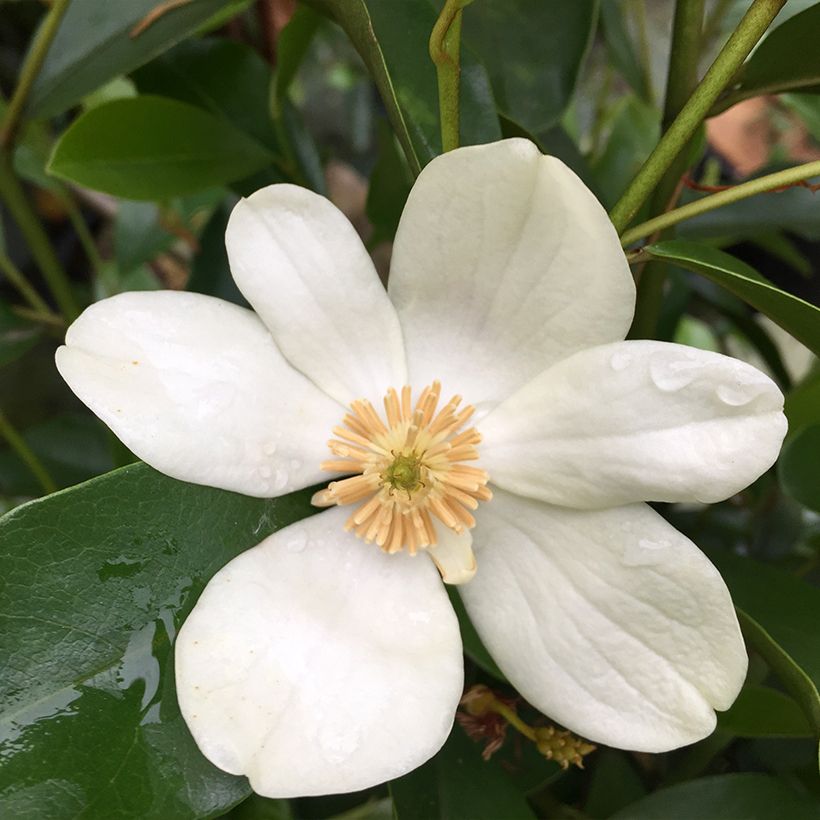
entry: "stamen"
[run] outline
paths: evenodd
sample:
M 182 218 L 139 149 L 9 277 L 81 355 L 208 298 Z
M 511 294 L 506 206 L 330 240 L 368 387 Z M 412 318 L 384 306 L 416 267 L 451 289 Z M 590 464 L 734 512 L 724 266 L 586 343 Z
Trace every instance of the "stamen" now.
M 476 524 L 472 513 L 482 502 L 491 498 L 486 471 L 464 464 L 477 459 L 481 436 L 475 428 L 461 429 L 474 413 L 473 406 L 461 407 L 462 397 L 457 395 L 440 407 L 441 384 L 437 380 L 423 389 L 414 405 L 410 386 L 404 385 L 400 392 L 390 387 L 384 398 L 384 420 L 371 403 L 363 399 L 352 402 L 342 424 L 334 428 L 328 447 L 337 458 L 322 462 L 322 469 L 338 473 L 353 473 L 350 477 L 331 482 L 326 489 L 315 494 L 314 503 L 320 506 L 358 504 L 345 523 L 345 529 L 391 553 L 407 549 L 410 554 L 438 545 L 433 516 L 445 526 L 460 534 Z

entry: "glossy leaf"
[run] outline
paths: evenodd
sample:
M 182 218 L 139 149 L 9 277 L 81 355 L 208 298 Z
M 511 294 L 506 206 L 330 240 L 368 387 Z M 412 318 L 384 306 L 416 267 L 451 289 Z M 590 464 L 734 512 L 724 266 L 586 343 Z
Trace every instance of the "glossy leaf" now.
M 478 745 L 472 742 L 459 726 L 455 726 L 448 740 L 440 752 L 428 763 L 390 784 L 397 820 L 500 820 L 533 820 L 535 816 L 522 796 L 495 761 L 483 761 Z
M 454 587 L 447 586 L 446 589 L 458 619 L 464 651 L 467 656 L 483 670 L 499 680 L 506 681 L 505 677 L 483 644 L 477 632 L 470 619 L 465 606 Z
M 174 243 L 174 236 L 160 224 L 160 210 L 156 203 L 124 200 L 120 202 L 116 216 L 114 231 L 114 247 L 117 266 L 123 271 L 129 271 L 144 263 L 151 261 L 159 253 L 169 248 Z
M 29 113 L 36 117 L 49 117 L 59 114 L 78 102 L 85 94 L 97 88 L 116 76 L 133 70 L 192 32 L 225 4 L 225 0 L 192 0 L 184 4 L 169 4 L 165 10 L 157 0 L 71 0 L 33 88 L 29 102 Z M 151 23 L 139 29 L 140 23 Z
M 798 792 L 782 781 L 768 775 L 742 773 L 701 778 L 660 790 L 625 808 L 612 815 L 610 820 L 690 820 L 694 818 L 734 818 L 746 820 L 772 820 L 777 817 L 792 820 L 810 820 L 817 817 L 820 805 L 815 797 Z
M 232 558 L 276 530 L 313 512 L 309 491 L 271 500 L 255 499 L 171 480 L 139 463 L 14 510 L 0 520 L 3 572 L 0 584 L 0 712 L 0 758 L 0 817 L 135 817 L 168 820 L 220 815 L 251 792 L 245 780 L 218 771 L 199 753 L 179 713 L 175 697 L 172 648 L 174 636 L 210 577 Z
M 377 122 L 378 156 L 370 178 L 365 212 L 374 228 L 373 244 L 383 240 L 392 241 L 412 185 L 412 178 L 404 158 L 394 137 L 385 120 Z
M 277 55 L 274 85 L 274 99 L 277 103 L 286 97 L 291 84 L 305 56 L 322 19 L 311 9 L 305 6 L 299 6 L 288 23 L 282 31 L 277 42 Z
M 718 713 L 718 724 L 720 729 L 728 731 L 739 737 L 812 737 L 812 730 L 798 704 L 791 698 L 779 691 L 765 686 L 746 685 L 734 703 L 727 712 Z
M 621 0 L 602 0 L 600 7 L 600 25 L 609 60 L 636 93 L 646 101 L 651 103 L 651 81 L 640 61 L 626 25 Z
M 765 314 L 816 354 L 820 355 L 820 310 L 815 306 L 772 285 L 747 264 L 721 251 L 707 246 L 681 240 L 672 240 L 648 246 L 645 251 L 653 257 L 673 262 L 706 277 L 734 294 Z
M 384 102 L 393 127 L 414 175 L 441 150 L 438 114 L 438 95 L 435 69 L 429 57 L 428 42 L 437 15 L 428 0 L 307 0 L 308 4 L 318 9 L 340 24 L 365 62 Z M 494 141 L 501 136 L 487 73 L 464 49 L 462 57 L 461 98 L 461 144 L 476 144 Z
M 820 513 L 820 424 L 816 424 L 798 431 L 786 444 L 781 455 L 778 467 L 782 487 L 790 496 L 808 508 Z
M 726 553 L 715 552 L 709 556 L 721 572 L 731 592 L 747 642 L 759 652 L 801 707 L 815 733 L 820 736 L 820 644 L 817 640 L 816 626 L 820 619 L 820 590 L 785 572 L 754 560 Z
M 763 41 L 743 67 L 739 84 L 727 94 L 729 104 L 753 96 L 774 94 L 784 91 L 801 91 L 820 92 L 820 62 L 817 58 L 817 36 L 820 29 L 820 4 L 815 4 L 787 20 L 772 31 Z M 728 107 L 725 101 L 721 107 Z
M 605 748 L 599 750 L 592 759 L 590 784 L 584 807 L 584 813 L 591 818 L 608 818 L 616 811 L 646 795 L 646 790 L 635 766 L 632 757 L 627 753 L 612 749 Z
M 809 425 L 820 424 L 820 374 L 810 377 L 803 383 L 787 394 L 785 405 L 785 411 L 791 431 Z
M 277 144 L 270 117 L 269 100 L 272 77 L 270 68 L 256 51 L 246 45 L 223 39 L 207 38 L 184 42 L 136 71 L 133 76 L 140 93 L 172 98 L 200 108 L 272 150 L 276 150 Z
M 50 173 L 87 187 L 129 199 L 162 199 L 230 182 L 248 175 L 268 165 L 272 157 L 268 150 L 224 121 L 201 109 L 180 101 L 151 96 L 116 100 L 92 109 L 76 120 L 62 136 L 57 144 L 48 169 Z
M 597 21 L 598 0 L 506 0 L 502 3 L 480 2 L 470 5 L 463 13 L 463 39 L 466 46 L 474 51 L 489 73 L 496 104 L 500 113 L 531 131 L 539 132 L 555 124 L 569 103 Z

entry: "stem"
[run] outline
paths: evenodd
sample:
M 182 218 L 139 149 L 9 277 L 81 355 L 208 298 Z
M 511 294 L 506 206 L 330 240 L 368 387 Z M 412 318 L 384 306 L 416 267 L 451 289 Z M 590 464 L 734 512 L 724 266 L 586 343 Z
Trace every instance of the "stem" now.
M 677 0 L 674 18 L 662 123 L 662 130 L 667 131 L 686 105 L 698 82 L 698 59 L 700 55 L 701 37 L 705 0 Z M 630 332 L 630 338 L 653 338 L 656 334 L 658 318 L 662 308 L 664 288 L 667 270 L 666 263 L 653 260 L 644 267 L 638 280 L 635 314 Z M 673 160 L 661 178 L 652 198 L 652 213 L 666 211 L 676 200 L 680 190 L 679 180 L 688 162 L 688 151 L 682 149 Z
M 460 143 L 460 53 L 462 9 L 473 0 L 447 0 L 433 28 L 429 43 L 429 54 L 436 67 L 438 84 L 440 123 L 442 142 L 442 151 L 446 152 L 458 147 Z
M 536 735 L 532 728 L 519 718 L 515 711 L 496 699 L 489 708 L 500 715 L 518 731 L 530 740 L 536 742 Z
M 69 321 L 73 320 L 79 313 L 68 279 L 52 247 L 45 231 L 27 199 L 21 184 L 14 172 L 9 154 L 0 149 L 0 196 L 20 229 L 36 262 L 46 281 L 63 316 Z
M 57 491 L 57 486 L 40 460 L 8 420 L 0 409 L 0 436 L 4 437 L 12 449 L 28 467 L 30 471 L 36 478 L 46 494 Z
M 8 106 L 0 131 L 0 150 L 7 149 L 12 146 L 22 119 L 24 109 L 31 89 L 38 75 L 70 0 L 54 0 L 54 1 L 34 39 L 22 67 L 17 85 Z
M 691 138 L 723 90 L 731 81 L 735 73 L 772 22 L 787 0 L 754 0 L 735 31 L 724 46 L 696 89 L 643 165 L 635 178 L 610 213 L 610 217 L 618 232 L 622 233 L 643 203 L 647 200 L 675 159 Z
M 18 306 L 11 306 L 12 313 L 24 319 L 46 325 L 60 332 L 61 338 L 64 334 L 65 328 L 65 322 L 59 315 L 50 311 L 45 313 Z
M 686 220 L 755 195 L 786 187 L 820 175 L 820 161 L 814 161 L 760 177 L 707 196 L 651 219 L 623 233 L 621 240 L 623 245 L 627 246 L 642 238 L 646 237 Z
M 8 256 L 4 252 L 0 251 L 0 271 L 3 272 L 10 283 L 35 312 L 46 314 L 51 314 L 50 308 L 47 304 L 28 281 L 25 276 Z

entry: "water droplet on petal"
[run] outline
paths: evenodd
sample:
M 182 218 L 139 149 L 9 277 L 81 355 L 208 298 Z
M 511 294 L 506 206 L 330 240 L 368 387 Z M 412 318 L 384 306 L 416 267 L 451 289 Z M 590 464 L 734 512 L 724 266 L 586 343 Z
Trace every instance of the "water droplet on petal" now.
M 292 459 L 290 462 L 290 466 L 292 470 L 297 470 L 301 468 L 302 464 L 298 459 Z
M 276 443 L 272 441 L 268 441 L 270 442 L 265 443 L 263 447 L 263 453 L 268 456 L 274 455 L 277 449 Z
M 273 491 L 280 491 L 288 484 L 288 475 L 286 471 L 282 469 L 277 469 L 275 473 L 273 484 Z
M 682 357 L 671 361 L 663 354 L 652 358 L 650 362 L 650 376 L 656 387 L 665 392 L 673 392 L 683 389 L 695 380 L 703 366 L 703 361 L 695 357 L 689 358 Z
M 322 752 L 327 761 L 331 763 L 341 763 L 350 757 L 358 748 L 360 744 L 360 729 L 351 723 L 343 726 L 327 726 L 320 732 L 319 741 Z
M 762 392 L 763 385 L 751 382 L 743 383 L 739 381 L 733 384 L 723 384 L 717 387 L 716 394 L 719 400 L 728 405 L 733 406 L 742 406 L 748 404 Z
M 623 352 L 615 352 L 610 359 L 610 365 L 614 371 L 621 371 L 630 366 L 633 360 L 633 356 L 631 354 Z
M 669 540 L 663 540 L 639 539 L 637 543 L 629 543 L 624 550 L 622 557 L 622 564 L 632 567 L 657 565 L 666 561 L 669 556 L 669 548 L 673 545 Z
M 269 478 L 272 474 L 271 468 L 265 465 L 264 465 L 259 468 L 259 474 L 264 478 Z

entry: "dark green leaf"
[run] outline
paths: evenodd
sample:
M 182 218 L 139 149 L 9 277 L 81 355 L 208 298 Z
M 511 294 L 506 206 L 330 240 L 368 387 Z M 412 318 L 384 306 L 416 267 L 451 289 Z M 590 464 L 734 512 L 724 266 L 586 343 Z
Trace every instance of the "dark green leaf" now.
M 309 491 L 267 501 L 171 480 L 139 463 L 17 509 L 0 519 L 3 571 L 0 583 L 0 690 L 3 768 L 0 772 L 0 816 L 12 818 L 152 818 L 170 820 L 220 815 L 251 792 L 245 780 L 218 771 L 199 753 L 179 713 L 174 688 L 172 643 L 176 632 L 210 577 L 232 558 L 276 530 L 312 513 Z
M 163 9 L 159 0 L 71 0 L 42 68 L 34 84 L 29 102 L 29 111 L 32 116 L 47 117 L 58 114 L 75 104 L 87 93 L 101 86 L 116 76 L 133 70 L 192 32 L 223 5 L 226 0 L 195 0 Z M 156 9 L 162 10 L 140 33 L 134 29 Z
M 438 95 L 435 69 L 429 57 L 428 45 L 436 14 L 428 0 L 307 0 L 308 4 L 322 11 L 341 25 L 364 60 L 380 92 L 392 124 L 414 174 L 441 151 L 438 112 Z M 476 144 L 494 141 L 501 136 L 486 72 L 465 50 L 462 54 L 461 144 Z
M 798 431 L 788 442 L 782 452 L 778 466 L 781 483 L 785 491 L 793 498 L 810 509 L 820 513 L 820 423 Z
M 458 618 L 464 651 L 471 660 L 491 675 L 499 680 L 504 681 L 505 677 L 483 644 L 467 613 L 466 608 L 460 597 L 452 587 L 446 586 L 452 604 Z
M 392 241 L 399 223 L 401 215 L 412 185 L 412 178 L 404 158 L 386 121 L 380 120 L 377 124 L 378 157 L 370 178 L 366 208 L 367 215 L 374 228 L 373 243 L 385 240 Z
M 171 98 L 188 103 L 204 110 L 275 152 L 277 144 L 271 121 L 269 101 L 272 76 L 270 68 L 255 50 L 246 45 L 223 39 L 207 38 L 183 43 L 136 71 L 132 77 L 141 93 Z
M 456 725 L 442 750 L 428 763 L 390 784 L 397 820 L 501 820 L 533 820 L 534 816 L 522 794 L 518 792 L 502 770 L 493 760 L 484 761 L 476 744 L 469 740 L 460 727 Z
M 818 816 L 820 805 L 815 798 L 798 792 L 782 781 L 768 775 L 743 773 L 702 778 L 661 790 L 652 794 L 612 815 L 611 820 L 716 820 L 772 820 L 777 817 L 792 820 L 812 820 Z
M 772 31 L 751 56 L 743 68 L 739 84 L 726 95 L 731 103 L 753 96 L 774 94 L 783 91 L 798 90 L 820 92 L 820 61 L 817 56 L 817 39 L 820 28 L 820 4 L 816 4 L 792 17 Z
M 493 92 L 500 113 L 533 132 L 539 132 L 555 124 L 569 103 L 597 21 L 598 0 L 506 0 L 502 3 L 476 2 L 463 11 L 463 37 L 465 45 L 473 50 L 489 73 Z
M 616 811 L 646 795 L 646 790 L 630 755 L 613 749 L 604 748 L 598 751 L 592 759 L 592 772 L 589 790 L 584 807 L 584 813 L 591 818 L 608 818 Z
M 277 43 L 277 55 L 274 88 L 274 98 L 277 102 L 283 100 L 287 95 L 290 86 L 306 54 L 320 21 L 320 17 L 310 8 L 303 6 L 299 6 L 291 19 L 282 31 Z
M 730 554 L 716 552 L 710 556 L 722 574 L 732 594 L 747 641 L 758 651 L 802 708 L 816 734 L 820 735 L 820 696 L 817 691 L 820 680 L 820 644 L 817 640 L 816 626 L 820 619 L 820 590 L 780 570 L 754 560 Z
M 711 247 L 682 240 L 671 240 L 649 246 L 644 250 L 653 257 L 671 261 L 704 276 L 731 292 L 768 316 L 815 353 L 820 355 L 820 309 L 809 303 L 775 287 L 742 261 Z
M 201 109 L 180 101 L 150 96 L 113 101 L 90 110 L 73 123 L 58 142 L 50 163 L 49 172 L 81 185 L 130 199 L 163 199 L 233 181 L 261 169 L 270 163 L 271 155 L 265 148 L 224 121 Z
M 820 374 L 811 377 L 787 394 L 785 405 L 785 411 L 789 424 L 790 429 L 795 430 L 808 425 L 820 424 Z
M 798 704 L 790 697 L 774 689 L 764 686 L 746 685 L 729 711 L 718 713 L 718 727 L 740 737 L 812 737 L 812 730 Z
M 602 0 L 600 7 L 600 25 L 610 62 L 617 69 L 633 90 L 647 102 L 651 102 L 651 79 L 646 73 L 637 55 L 624 19 L 620 0 Z
M 152 260 L 159 253 L 169 248 L 174 242 L 174 236 L 160 224 L 160 210 L 156 203 L 122 200 L 119 205 L 115 220 L 114 237 L 114 247 L 117 264 L 120 270 L 129 271 L 144 263 Z

